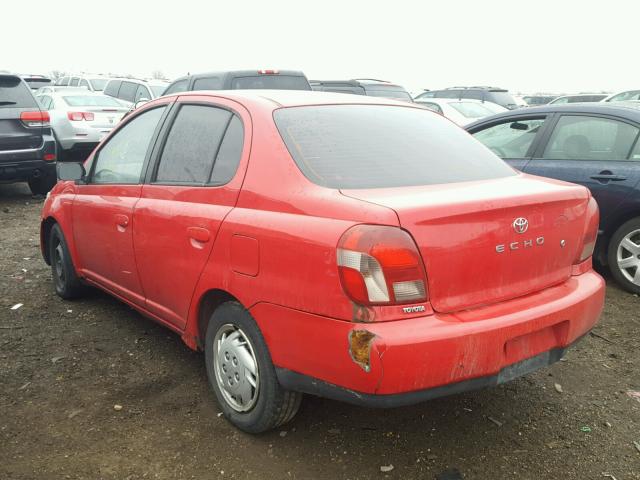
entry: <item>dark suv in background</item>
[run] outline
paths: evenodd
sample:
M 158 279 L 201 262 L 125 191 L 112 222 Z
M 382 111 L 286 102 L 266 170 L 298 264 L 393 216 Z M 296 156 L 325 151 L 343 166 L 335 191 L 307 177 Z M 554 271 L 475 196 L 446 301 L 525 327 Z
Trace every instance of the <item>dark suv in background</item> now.
M 508 90 L 496 87 L 480 86 L 474 86 L 472 87 L 453 87 L 442 90 L 435 90 L 427 91 L 417 96 L 415 99 L 440 98 L 471 99 L 495 103 L 511 110 L 518 108 L 516 100 L 509 94 Z
M 0 183 L 10 183 L 26 181 L 34 194 L 45 194 L 56 184 L 56 145 L 51 131 L 48 112 L 41 110 L 29 87 L 20 76 L 9 74 L 0 74 Z
M 403 87 L 383 80 L 367 79 L 355 79 L 351 80 L 335 80 L 331 81 L 317 80 L 310 80 L 312 90 L 319 91 L 364 95 L 402 100 L 412 102 L 413 100 L 411 96 Z
M 164 90 L 164 95 L 177 93 L 185 91 L 202 90 L 261 89 L 296 90 L 311 90 L 307 77 L 300 71 L 267 69 L 269 70 L 247 70 L 211 72 L 188 75 L 177 79 Z

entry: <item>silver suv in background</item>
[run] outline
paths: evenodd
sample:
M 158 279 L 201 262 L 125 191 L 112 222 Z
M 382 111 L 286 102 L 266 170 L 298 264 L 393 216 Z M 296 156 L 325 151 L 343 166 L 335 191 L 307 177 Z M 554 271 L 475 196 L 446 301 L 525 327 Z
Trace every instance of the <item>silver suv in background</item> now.
M 144 80 L 129 78 L 110 79 L 104 89 L 103 93 L 116 99 L 125 106 L 132 108 L 139 102 L 152 100 L 161 96 L 169 84 L 169 82 L 158 80 Z
M 80 75 L 68 75 L 60 78 L 54 83 L 57 86 L 84 87 L 90 91 L 99 92 L 103 91 L 110 78 L 110 77 L 99 75 L 84 74 Z

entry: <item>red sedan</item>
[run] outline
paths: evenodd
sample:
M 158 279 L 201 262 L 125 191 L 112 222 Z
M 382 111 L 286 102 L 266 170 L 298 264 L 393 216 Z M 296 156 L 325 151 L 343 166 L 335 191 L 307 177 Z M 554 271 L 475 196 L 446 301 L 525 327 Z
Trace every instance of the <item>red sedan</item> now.
M 604 282 L 590 265 L 598 224 L 598 206 L 584 187 L 516 172 L 477 141 L 442 116 L 414 105 L 376 98 L 314 92 L 275 91 L 187 92 L 154 100 L 127 118 L 103 141 L 84 164 L 59 164 L 60 181 L 49 196 L 42 211 L 41 242 L 44 259 L 51 264 L 56 292 L 65 299 L 81 295 L 86 285 L 97 286 L 181 335 L 188 347 L 204 350 L 209 380 L 227 419 L 246 432 L 260 432 L 285 423 L 295 415 L 304 392 L 363 405 L 387 407 L 411 404 L 435 397 L 502 383 L 559 360 L 568 347 L 593 328 L 603 308 Z

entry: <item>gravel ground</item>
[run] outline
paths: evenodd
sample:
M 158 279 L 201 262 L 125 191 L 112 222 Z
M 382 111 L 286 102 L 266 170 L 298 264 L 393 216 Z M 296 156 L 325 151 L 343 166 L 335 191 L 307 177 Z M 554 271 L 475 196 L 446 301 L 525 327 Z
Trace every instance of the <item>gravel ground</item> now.
M 38 219 L 42 200 L 33 199 L 24 185 L 0 185 L 0 221 L 2 240 L 0 258 L 0 479 L 157 479 L 263 478 L 356 479 L 381 478 L 425 479 L 444 478 L 487 479 L 640 479 L 640 400 L 627 392 L 640 390 L 640 299 L 617 288 L 609 280 L 605 312 L 596 329 L 555 366 L 499 387 L 440 399 L 411 407 L 388 410 L 366 409 L 307 396 L 297 418 L 283 429 L 258 436 L 245 435 L 226 423 L 207 384 L 202 355 L 189 350 L 178 337 L 97 290 L 81 301 L 64 302 L 53 293 L 49 270 L 40 256 Z M 455 468 L 461 475 L 442 476 Z M 24 303 L 20 309 L 10 310 L 16 303 Z M 381 472 L 382 467 L 394 466 L 389 472 Z

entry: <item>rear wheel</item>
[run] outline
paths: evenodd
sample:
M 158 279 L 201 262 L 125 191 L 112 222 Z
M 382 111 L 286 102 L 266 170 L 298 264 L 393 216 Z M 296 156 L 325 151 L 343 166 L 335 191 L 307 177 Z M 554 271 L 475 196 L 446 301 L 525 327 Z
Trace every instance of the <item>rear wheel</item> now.
M 79 297 L 84 293 L 85 289 L 75 271 L 63 233 L 58 224 L 55 224 L 51 229 L 49 241 L 49 257 L 51 265 L 53 281 L 56 294 L 65 299 L 70 299 Z
M 209 322 L 205 340 L 205 359 L 208 378 L 226 418 L 239 429 L 251 433 L 260 433 L 277 427 L 291 420 L 298 411 L 302 397 L 301 393 L 284 390 L 279 383 L 264 338 L 249 312 L 236 302 L 227 302 L 216 309 Z
M 640 216 L 625 223 L 616 230 L 610 241 L 608 249 L 608 263 L 613 277 L 623 288 L 633 293 L 640 294 Z

